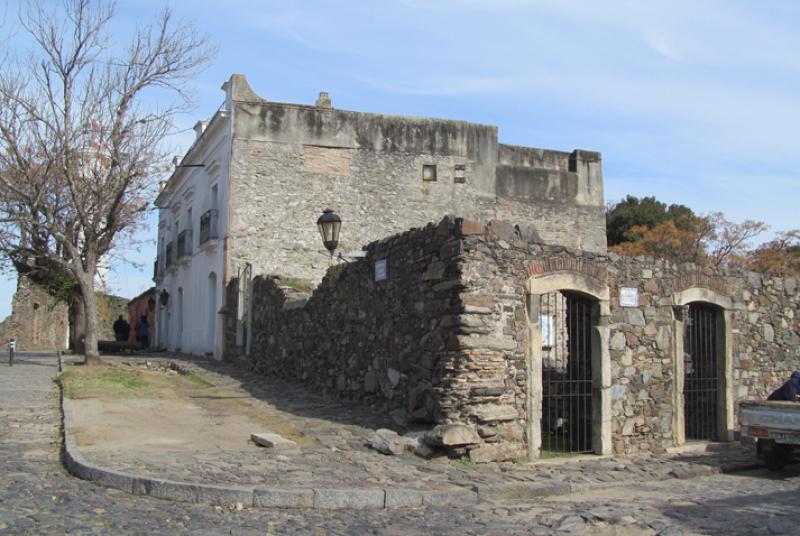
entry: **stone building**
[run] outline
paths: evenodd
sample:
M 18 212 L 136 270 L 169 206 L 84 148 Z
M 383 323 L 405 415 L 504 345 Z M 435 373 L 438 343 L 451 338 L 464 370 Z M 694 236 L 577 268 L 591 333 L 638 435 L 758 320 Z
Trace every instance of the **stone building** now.
M 358 250 L 371 241 L 454 214 L 484 221 L 503 219 L 513 222 L 524 235 L 601 254 L 606 250 L 602 167 L 599 153 L 579 150 L 564 152 L 499 144 L 497 127 L 458 121 L 382 115 L 335 109 L 324 92 L 315 105 L 275 103 L 255 95 L 242 75 L 233 75 L 223 86 L 226 101 L 210 120 L 198 122 L 196 141 L 178 163 L 155 203 L 160 208 L 158 252 L 155 274 L 159 297 L 156 322 L 158 346 L 199 354 L 247 351 L 251 321 L 247 289 L 252 274 L 279 274 L 319 282 L 329 265 L 314 223 L 325 208 L 333 208 L 346 223 L 340 250 Z M 242 296 L 235 310 L 222 308 L 223 290 L 234 279 Z M 236 326 L 235 348 L 225 348 L 222 325 L 229 322 Z
M 256 278 L 253 285 L 252 351 L 239 362 L 258 371 L 309 383 L 334 394 L 363 401 L 391 415 L 399 427 L 420 426 L 434 430 L 427 436 L 433 445 L 478 462 L 535 457 L 561 452 L 612 453 L 660 452 L 688 441 L 726 441 L 735 438 L 737 401 L 764 397 L 800 366 L 800 297 L 797 280 L 729 269 L 716 271 L 693 265 L 675 265 L 661 260 L 619 257 L 555 246 L 524 235 L 510 223 L 496 220 L 487 224 L 448 217 L 440 222 L 368 244 L 365 257 L 343 265 L 310 294 L 300 294 L 279 277 Z M 227 307 L 236 308 L 237 293 L 233 292 Z M 456 427 L 459 434 L 443 433 Z
M 622 258 L 607 253 L 600 154 L 581 150 L 570 153 L 500 145 L 495 127 L 453 121 L 391 116 L 336 110 L 324 93 L 314 106 L 268 102 L 254 94 L 242 76 L 234 75 L 223 87 L 227 100 L 210 121 L 197 123 L 198 136 L 159 195 L 159 256 L 155 267 L 158 346 L 226 358 L 258 371 L 308 383 L 338 396 L 357 399 L 391 415 L 399 428 L 424 427 L 430 446 L 477 462 L 537 457 L 559 452 L 608 453 L 657 452 L 692 441 L 727 441 L 736 435 L 736 401 L 766 395 L 800 365 L 800 319 L 797 280 L 729 269 L 717 270 L 642 258 Z M 328 206 L 343 218 L 340 250 L 364 252 L 331 270 L 314 222 Z
M 49 351 L 64 350 L 68 348 L 70 327 L 68 307 L 51 296 L 42 288 L 35 284 L 28 278 L 23 276 L 17 278 L 17 289 L 12 300 L 12 313 L 0 323 L 0 340 L 4 344 L 11 338 L 16 339 L 16 348 L 20 351 Z

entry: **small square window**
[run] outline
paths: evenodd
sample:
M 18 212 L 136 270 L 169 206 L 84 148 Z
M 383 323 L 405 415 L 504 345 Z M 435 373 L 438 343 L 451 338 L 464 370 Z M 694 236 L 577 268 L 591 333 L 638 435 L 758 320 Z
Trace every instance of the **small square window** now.
M 465 174 L 465 164 L 456 164 L 454 167 L 454 183 L 466 183 Z
M 437 174 L 436 165 L 423 165 L 423 169 L 422 178 L 424 182 L 433 182 L 437 180 Z

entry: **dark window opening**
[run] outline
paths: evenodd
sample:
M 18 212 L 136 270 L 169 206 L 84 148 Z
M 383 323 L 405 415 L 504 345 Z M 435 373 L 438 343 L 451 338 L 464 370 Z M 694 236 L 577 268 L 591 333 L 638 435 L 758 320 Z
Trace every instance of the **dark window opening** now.
M 465 175 L 465 165 L 461 164 L 456 164 L 454 167 L 454 183 L 458 183 L 462 184 L 466 182 Z
M 427 165 L 423 165 L 423 169 L 422 178 L 424 182 L 435 182 L 437 179 L 437 174 L 436 165 L 429 165 L 425 164 Z

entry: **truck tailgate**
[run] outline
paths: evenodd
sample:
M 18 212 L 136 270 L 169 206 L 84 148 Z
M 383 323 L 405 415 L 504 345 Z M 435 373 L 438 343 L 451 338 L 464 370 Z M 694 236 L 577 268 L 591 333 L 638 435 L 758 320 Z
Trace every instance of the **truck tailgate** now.
M 800 403 L 784 401 L 744 401 L 740 403 L 739 421 L 742 426 L 753 426 L 790 431 L 800 431 Z

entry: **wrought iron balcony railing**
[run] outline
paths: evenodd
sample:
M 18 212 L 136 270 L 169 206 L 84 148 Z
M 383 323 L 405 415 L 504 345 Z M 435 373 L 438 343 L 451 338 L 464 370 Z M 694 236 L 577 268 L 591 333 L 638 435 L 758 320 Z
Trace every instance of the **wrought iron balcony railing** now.
M 209 209 L 200 217 L 200 235 L 199 243 L 203 244 L 211 240 L 218 239 L 218 209 Z

